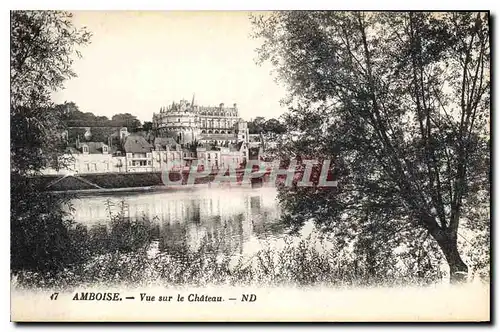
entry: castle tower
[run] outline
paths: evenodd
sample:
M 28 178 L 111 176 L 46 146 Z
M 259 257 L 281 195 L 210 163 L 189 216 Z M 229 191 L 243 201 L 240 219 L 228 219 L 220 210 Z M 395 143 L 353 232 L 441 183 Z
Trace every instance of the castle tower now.
M 197 117 L 191 104 L 189 104 L 187 100 L 181 100 L 179 104 L 174 103 L 166 109 L 164 107 L 164 112 L 159 114 L 155 114 L 153 118 L 158 136 L 163 137 L 172 137 L 180 144 L 186 144 L 191 143 L 197 139 L 199 132 Z M 194 101 L 194 94 L 193 96 L 193 103 Z
M 240 120 L 239 122 L 238 120 L 236 132 L 237 132 L 237 140 L 238 142 L 242 141 L 244 142 L 248 142 L 249 132 L 248 125 L 247 127 L 247 122 Z

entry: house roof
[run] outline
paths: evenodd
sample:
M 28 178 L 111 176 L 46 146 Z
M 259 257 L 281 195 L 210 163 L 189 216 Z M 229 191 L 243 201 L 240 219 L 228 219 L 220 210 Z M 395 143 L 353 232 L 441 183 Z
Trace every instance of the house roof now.
M 144 153 L 151 152 L 152 146 L 152 145 L 147 142 L 144 137 L 137 135 L 128 135 L 124 143 L 124 149 L 126 153 Z
M 75 148 L 71 146 L 66 149 L 66 151 L 72 153 L 72 154 L 77 153 L 82 153 L 83 151 L 83 146 L 87 146 L 88 148 L 88 153 L 91 154 L 102 154 L 103 150 L 103 146 L 108 146 L 102 142 L 95 142 L 89 141 L 91 142 L 84 142 L 79 144 L 79 147 L 77 143 L 77 148 Z
M 86 144 L 89 148 L 89 154 L 98 154 L 102 153 L 102 147 L 104 146 L 108 146 L 101 142 L 86 142 L 81 145 Z
M 175 148 L 177 144 L 177 142 L 171 137 L 156 137 L 154 140 L 154 146 L 160 146 L 161 149 L 163 149 L 167 146 L 169 146 L 171 148 Z

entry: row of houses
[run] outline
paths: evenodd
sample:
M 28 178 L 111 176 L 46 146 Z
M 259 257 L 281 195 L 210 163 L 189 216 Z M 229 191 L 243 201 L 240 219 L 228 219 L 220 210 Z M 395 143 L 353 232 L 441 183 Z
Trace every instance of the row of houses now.
M 61 158 L 64 162 L 64 166 L 59 169 L 46 169 L 45 174 L 71 174 L 141 172 L 156 172 L 173 169 L 188 168 L 196 161 L 201 161 L 207 167 L 218 169 L 231 167 L 239 168 L 251 157 L 249 153 L 251 149 L 247 142 L 229 143 L 219 146 L 211 144 L 198 144 L 184 145 L 178 144 L 174 138 L 168 137 L 157 137 L 149 143 L 144 136 L 137 134 L 129 134 L 126 128 L 121 128 L 119 134 L 119 144 L 112 144 L 110 139 L 108 143 L 89 141 L 81 142 L 77 140 L 74 145 L 68 146 L 65 153 Z

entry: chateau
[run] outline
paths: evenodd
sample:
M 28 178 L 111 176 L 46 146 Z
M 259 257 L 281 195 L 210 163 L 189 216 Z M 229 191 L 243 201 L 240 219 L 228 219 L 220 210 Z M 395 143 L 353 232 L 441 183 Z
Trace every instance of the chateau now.
M 171 105 L 161 107 L 159 113 L 153 113 L 153 127 L 159 137 L 172 137 L 181 145 L 195 143 L 210 143 L 227 146 L 241 142 L 248 142 L 248 130 L 247 123 L 239 117 L 237 105 L 235 104 L 231 107 L 225 107 L 222 102 L 218 107 L 202 106 L 195 105 L 194 95 L 191 104 L 186 100 L 182 100 L 178 103 L 172 103 Z

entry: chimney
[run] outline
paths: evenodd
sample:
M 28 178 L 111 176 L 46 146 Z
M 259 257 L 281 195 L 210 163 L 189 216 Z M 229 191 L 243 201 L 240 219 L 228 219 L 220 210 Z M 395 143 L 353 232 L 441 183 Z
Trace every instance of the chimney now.
M 220 108 L 222 109 L 224 107 L 224 103 L 220 103 Z

